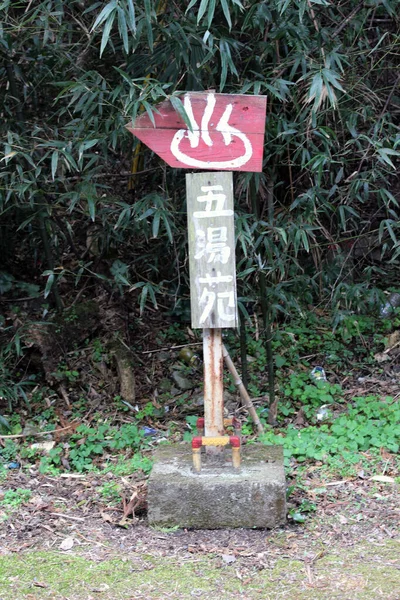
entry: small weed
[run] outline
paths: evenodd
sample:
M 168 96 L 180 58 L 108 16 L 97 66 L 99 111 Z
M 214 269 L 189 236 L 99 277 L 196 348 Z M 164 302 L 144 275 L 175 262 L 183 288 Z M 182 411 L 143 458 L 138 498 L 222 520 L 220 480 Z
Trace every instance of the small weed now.
M 65 363 L 59 363 L 57 371 L 53 375 L 56 379 L 60 381 L 65 380 L 72 384 L 76 382 L 79 378 L 79 372 L 75 370 L 70 370 Z
M 7 463 L 16 460 L 18 451 L 17 445 L 10 439 L 6 439 L 3 447 L 0 447 L 0 463 Z
M 143 473 L 148 474 L 151 470 L 153 465 L 153 461 L 149 457 L 141 455 L 140 453 L 136 453 L 132 458 L 128 459 L 124 459 L 123 457 L 119 457 L 118 462 L 114 464 L 109 464 L 100 472 L 105 473 L 110 472 L 117 476 L 126 476 L 138 471 L 143 471 Z
M 103 346 L 101 341 L 97 338 L 92 341 L 92 360 L 95 362 L 101 362 L 105 353 L 105 350 Z
M 15 490 L 8 490 L 5 492 L 3 497 L 0 501 L 0 505 L 5 508 L 14 510 L 19 508 L 23 504 L 29 501 L 32 495 L 32 493 L 29 489 L 18 488 Z
M 308 500 L 303 500 L 300 505 L 295 508 L 292 508 L 289 512 L 289 517 L 295 522 L 300 523 L 304 523 L 307 517 L 307 513 L 314 512 L 317 510 L 316 505 Z
M 111 481 L 112 482 L 107 482 L 97 489 L 99 493 L 104 500 L 111 504 L 116 504 L 120 503 L 121 499 L 121 487 L 118 483 Z

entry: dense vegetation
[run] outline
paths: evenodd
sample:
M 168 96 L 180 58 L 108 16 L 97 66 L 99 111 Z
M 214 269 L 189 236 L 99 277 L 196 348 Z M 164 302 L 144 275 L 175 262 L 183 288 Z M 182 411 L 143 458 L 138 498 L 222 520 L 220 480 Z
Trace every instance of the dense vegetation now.
M 159 322 L 188 323 L 188 281 L 184 179 L 182 171 L 168 168 L 129 134 L 124 126 L 143 110 L 151 115 L 160 99 L 179 96 L 179 91 L 213 89 L 227 93 L 263 94 L 268 97 L 263 174 L 235 175 L 237 266 L 242 315 L 262 314 L 268 352 L 259 348 L 255 354 L 261 373 L 267 364 L 293 370 L 301 354 L 290 356 L 292 343 L 285 349 L 273 323 L 282 322 L 299 346 L 306 331 L 295 324 L 313 305 L 329 311 L 332 351 L 320 351 L 327 339 L 317 335 L 315 356 L 335 356 L 338 367 L 348 369 L 355 355 L 346 358 L 347 344 L 364 348 L 360 363 L 376 351 L 373 328 L 364 335 L 354 314 L 377 315 L 387 291 L 396 291 L 400 258 L 399 217 L 400 188 L 396 168 L 400 154 L 399 25 L 398 0 L 243 0 L 174 0 L 113 0 L 106 2 L 51 0 L 35 2 L 1 1 L 0 78 L 2 159 L 0 195 L 1 305 L 0 414 L 9 413 L 22 397 L 34 408 L 49 392 L 31 392 L 36 383 L 65 399 L 66 387 L 81 387 L 70 399 L 75 405 L 93 391 L 89 371 L 122 346 L 141 351 L 148 332 L 145 316 L 158 321 L 154 327 L 168 340 L 174 339 Z M 365 405 L 357 400 L 355 409 L 361 418 L 358 450 L 384 443 L 363 430 Z M 82 468 L 87 464 L 76 447 L 76 465 L 73 450 L 79 433 L 72 439 L 72 467 Z M 284 416 L 299 408 L 277 374 L 280 393 L 293 399 Z M 139 447 L 141 434 L 136 430 L 122 432 L 134 446 Z M 110 447 L 95 439 L 87 458 Z M 87 367 L 71 367 L 71 357 L 89 360 Z M 389 430 L 385 445 L 395 452 L 398 444 Z M 60 464 L 62 452 L 54 453 L 52 466 Z M 307 448 L 290 454 L 308 458 Z M 387 422 L 393 420 L 393 409 L 388 407 Z M 270 373 L 270 398 L 275 388 Z M 383 337 L 385 326 L 381 324 L 377 335 Z M 266 391 L 252 388 L 253 396 Z M 318 312 L 312 326 L 318 330 Z M 306 344 L 305 355 L 315 351 Z M 305 388 L 301 379 L 294 389 Z M 271 350 L 278 352 L 273 364 Z

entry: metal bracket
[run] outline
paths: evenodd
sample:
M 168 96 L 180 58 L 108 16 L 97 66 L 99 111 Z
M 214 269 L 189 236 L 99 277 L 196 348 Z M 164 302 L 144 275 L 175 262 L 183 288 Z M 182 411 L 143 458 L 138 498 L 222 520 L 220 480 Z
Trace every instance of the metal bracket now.
M 239 469 L 241 462 L 240 448 L 241 446 L 241 440 L 239 436 L 235 435 L 236 436 L 219 436 L 211 437 L 197 436 L 192 439 L 193 467 L 196 472 L 200 472 L 202 463 L 201 452 L 201 448 L 204 446 L 221 447 L 230 445 L 232 450 L 232 464 L 234 469 Z

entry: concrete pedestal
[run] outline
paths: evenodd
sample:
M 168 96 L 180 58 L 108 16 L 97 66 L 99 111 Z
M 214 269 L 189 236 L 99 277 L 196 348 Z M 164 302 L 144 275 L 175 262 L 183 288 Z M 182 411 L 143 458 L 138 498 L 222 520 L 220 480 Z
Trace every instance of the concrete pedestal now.
M 160 446 L 154 455 L 155 463 L 148 482 L 148 516 L 149 524 L 167 527 L 175 526 L 199 529 L 242 528 L 270 528 L 283 524 L 286 517 L 286 489 L 284 472 L 282 447 L 278 446 L 249 445 L 242 448 L 242 465 L 239 472 L 234 471 L 230 464 L 230 451 L 226 448 L 225 461 L 223 465 L 211 461 L 203 454 L 202 471 L 198 474 L 192 470 L 192 456 L 190 444 L 186 446 L 180 445 Z

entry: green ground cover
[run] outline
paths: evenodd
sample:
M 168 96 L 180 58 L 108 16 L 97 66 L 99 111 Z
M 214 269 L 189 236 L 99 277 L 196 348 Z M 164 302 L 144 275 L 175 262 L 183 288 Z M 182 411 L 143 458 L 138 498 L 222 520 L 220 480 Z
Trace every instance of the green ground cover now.
M 379 598 L 394 600 L 399 599 L 400 577 L 398 558 L 399 544 L 392 540 L 388 540 L 378 545 L 364 543 L 350 549 L 346 547 L 335 547 L 316 561 L 281 558 L 264 570 L 240 569 L 239 563 L 225 564 L 216 556 L 196 558 L 171 558 L 131 554 L 123 558 L 112 558 L 98 562 L 84 556 L 55 552 L 32 552 L 0 557 L 0 596 L 2 600 L 43 599 L 65 599 L 111 598 L 118 600 L 133 598 L 158 599 L 171 598 L 190 599 L 204 595 L 222 600 L 295 598 L 301 600 L 315 600 L 332 598 L 362 600 L 375 600 Z

